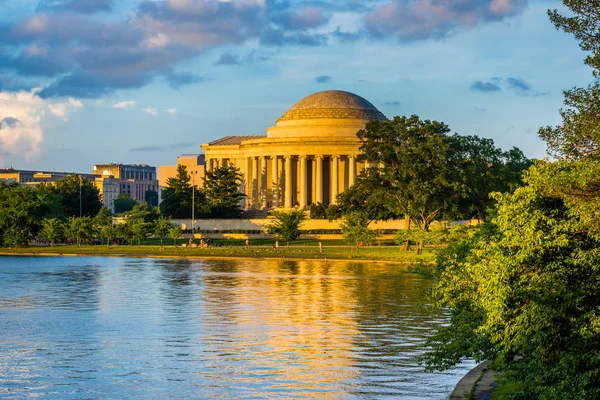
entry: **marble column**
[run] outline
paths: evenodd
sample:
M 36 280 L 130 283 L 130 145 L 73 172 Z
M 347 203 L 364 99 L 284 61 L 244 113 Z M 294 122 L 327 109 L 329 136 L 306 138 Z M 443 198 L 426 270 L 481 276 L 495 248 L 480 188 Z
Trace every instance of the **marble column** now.
M 292 200 L 293 202 L 292 191 L 292 157 L 286 154 L 285 159 L 285 208 L 293 208 Z
M 338 203 L 336 198 L 338 194 L 339 188 L 339 156 L 332 156 L 331 189 L 331 194 L 330 203 L 334 205 Z
M 248 156 L 245 160 L 246 167 L 244 173 L 245 184 L 246 204 L 246 209 L 250 209 L 252 206 L 252 172 L 251 174 L 252 166 L 252 158 Z
M 355 156 L 350 156 L 348 157 L 349 167 L 349 178 L 348 183 L 349 187 L 353 186 L 355 182 L 356 172 L 356 163 Z
M 279 205 L 279 189 L 278 160 L 276 155 L 272 155 L 272 165 L 271 169 L 272 175 L 272 206 L 275 207 Z
M 316 202 L 323 203 L 323 156 L 317 155 L 315 156 L 316 172 Z
M 256 157 L 252 157 L 252 205 L 255 209 L 258 205 L 258 160 Z
M 265 156 L 261 157 L 260 178 L 261 176 L 260 185 L 261 205 L 263 209 L 267 207 L 267 160 Z
M 307 157 L 304 155 L 299 156 L 300 166 L 300 189 L 299 187 L 300 195 L 300 199 L 299 204 L 301 208 L 307 205 L 308 184 L 307 179 Z

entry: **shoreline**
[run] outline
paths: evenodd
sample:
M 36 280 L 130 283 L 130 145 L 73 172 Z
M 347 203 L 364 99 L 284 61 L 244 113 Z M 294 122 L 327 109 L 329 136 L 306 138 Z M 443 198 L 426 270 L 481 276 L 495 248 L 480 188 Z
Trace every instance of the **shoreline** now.
M 45 251 L 32 251 L 29 249 L 22 249 L 11 251 L 0 251 L 0 257 L 7 257 L 11 256 L 20 257 L 103 257 L 126 258 L 181 259 L 190 259 L 194 260 L 209 259 L 255 259 L 277 261 L 292 261 L 296 260 L 301 261 L 333 261 L 378 263 L 391 264 L 414 265 L 420 262 L 428 263 L 430 260 L 425 258 L 421 259 L 385 259 L 373 257 L 343 257 L 335 255 L 316 257 L 312 254 L 293 253 L 287 252 L 278 257 L 273 255 L 251 254 L 216 254 L 212 253 L 206 254 L 174 254 L 170 253 L 164 254 L 159 254 L 160 250 L 156 251 L 142 252 L 114 252 L 97 250 L 89 251 L 47 251 L 51 248 L 44 248 Z

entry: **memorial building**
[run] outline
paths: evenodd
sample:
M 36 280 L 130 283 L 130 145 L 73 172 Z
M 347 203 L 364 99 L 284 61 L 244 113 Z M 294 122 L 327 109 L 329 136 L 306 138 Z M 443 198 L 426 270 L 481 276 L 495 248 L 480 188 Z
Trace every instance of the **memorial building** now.
M 207 171 L 224 164 L 231 164 L 240 170 L 243 176 L 242 190 L 247 196 L 243 207 L 259 209 L 278 207 L 291 208 L 295 206 L 303 207 L 313 203 L 335 204 L 336 196 L 354 184 L 355 178 L 366 165 L 356 162 L 361 142 L 356 135 L 370 120 L 386 120 L 385 116 L 367 100 L 355 94 L 343 91 L 332 90 L 315 93 L 301 100 L 279 118 L 274 126 L 267 128 L 265 136 L 229 136 L 201 145 L 205 152 Z

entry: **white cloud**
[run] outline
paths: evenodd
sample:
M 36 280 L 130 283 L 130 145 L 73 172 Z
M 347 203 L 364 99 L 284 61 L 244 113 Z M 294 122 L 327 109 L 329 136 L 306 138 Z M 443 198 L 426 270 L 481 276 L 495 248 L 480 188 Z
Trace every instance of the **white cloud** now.
M 177 113 L 177 109 L 172 108 L 170 109 L 165 110 L 168 112 L 168 113 L 173 115 Z
M 74 107 L 75 108 L 83 108 L 83 106 L 82 102 L 78 99 L 77 99 L 70 97 L 68 100 L 70 106 Z
M 112 108 L 121 109 L 130 109 L 135 107 L 136 105 L 136 101 L 122 101 L 112 105 Z
M 63 103 L 59 103 L 55 104 L 48 104 L 48 107 L 50 111 L 53 115 L 66 121 L 68 120 L 67 113 L 67 104 Z
M 158 114 L 158 109 L 154 108 L 144 108 L 143 111 L 153 116 L 157 116 Z
M 3 155 L 12 154 L 24 154 L 26 160 L 31 160 L 39 153 L 41 144 L 43 140 L 43 130 L 40 123 L 42 117 L 45 113 L 45 101 L 34 94 L 37 89 L 35 89 L 30 92 L 0 92 L 0 160 Z

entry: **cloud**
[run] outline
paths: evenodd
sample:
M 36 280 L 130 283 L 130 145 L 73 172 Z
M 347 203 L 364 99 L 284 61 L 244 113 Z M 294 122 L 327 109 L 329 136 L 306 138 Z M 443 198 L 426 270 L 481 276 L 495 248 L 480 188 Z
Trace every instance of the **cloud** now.
M 324 13 L 322 9 L 314 7 L 308 7 L 303 10 L 297 12 L 289 11 L 278 13 L 273 16 L 272 21 L 280 26 L 287 31 L 305 30 L 320 27 L 329 22 L 329 18 Z
M 37 11 L 69 11 L 87 14 L 102 11 L 111 11 L 113 0 L 41 0 L 37 7 Z
M 62 103 L 58 103 L 56 104 L 48 104 L 48 107 L 50 111 L 53 115 L 66 121 L 68 120 L 67 113 L 68 109 L 66 104 Z
M 365 15 L 365 24 L 368 31 L 375 38 L 394 37 L 401 42 L 431 39 L 441 39 L 452 35 L 460 30 L 469 29 L 481 24 L 498 21 L 520 14 L 527 4 L 527 0 L 392 0 Z
M 83 108 L 83 104 L 80 100 L 73 98 L 69 98 L 68 101 L 69 105 L 75 108 Z
M 156 151 L 175 150 L 187 148 L 194 146 L 194 142 L 180 142 L 175 144 L 163 145 L 155 145 L 136 147 L 130 149 L 130 151 L 135 152 L 149 152 Z
M 239 65 L 241 64 L 239 56 L 228 52 L 225 52 L 221 54 L 219 59 L 216 63 L 216 65 L 220 66 L 225 65 Z
M 158 110 L 157 108 L 144 108 L 143 111 L 153 116 L 157 116 L 159 111 Z
M 177 113 L 177 109 L 176 109 L 170 108 L 172 109 L 167 109 L 166 112 L 172 115 L 175 115 Z
M 479 81 L 477 81 L 470 85 L 470 89 L 477 91 L 487 93 L 500 91 L 503 89 L 497 84 L 489 81 L 485 82 Z
M 169 86 L 174 89 L 179 89 L 184 86 L 201 82 L 205 80 L 205 78 L 200 76 L 195 75 L 190 73 L 182 72 L 175 72 L 171 71 L 165 75 L 167 81 Z
M 401 105 L 401 102 L 396 100 L 392 101 L 388 101 L 384 103 L 385 105 L 386 106 L 397 107 Z
M 329 83 L 333 80 L 331 76 L 326 75 L 323 75 L 316 77 L 315 80 L 316 83 Z
M 12 93 L 4 92 L 0 92 L 0 153 L 5 155 L 14 154 L 24 155 L 26 160 L 31 160 L 39 153 L 44 134 L 41 125 L 41 119 L 44 114 L 45 105 L 43 100 L 34 94 L 33 91 L 22 91 Z
M 531 92 L 532 90 L 531 85 L 524 81 L 523 79 L 519 78 L 515 78 L 511 77 L 506 80 L 510 88 L 523 92 Z
M 114 104 L 110 107 L 117 109 L 128 109 L 135 108 L 136 104 L 136 101 L 123 101 Z

